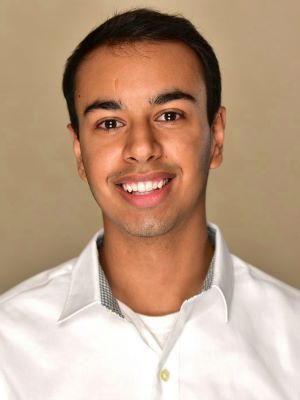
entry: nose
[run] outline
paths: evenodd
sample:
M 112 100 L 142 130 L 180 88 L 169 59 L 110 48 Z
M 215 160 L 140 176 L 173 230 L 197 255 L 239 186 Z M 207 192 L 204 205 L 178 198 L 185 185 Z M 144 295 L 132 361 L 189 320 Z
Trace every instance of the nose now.
M 130 127 L 126 137 L 126 142 L 123 153 L 124 158 L 127 162 L 134 163 L 143 163 L 151 161 L 158 159 L 162 156 L 162 147 L 153 129 L 149 124 L 145 123 L 140 123 Z

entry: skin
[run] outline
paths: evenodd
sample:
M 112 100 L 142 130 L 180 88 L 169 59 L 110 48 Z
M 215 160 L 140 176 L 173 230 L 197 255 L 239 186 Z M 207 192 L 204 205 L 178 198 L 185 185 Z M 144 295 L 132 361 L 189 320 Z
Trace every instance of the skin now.
M 200 291 L 213 255 L 213 248 L 208 239 L 206 225 L 205 194 L 209 170 L 218 167 L 222 161 L 225 120 L 225 109 L 221 106 L 211 127 L 207 122 L 206 90 L 200 63 L 194 52 L 181 42 L 139 42 L 134 44 L 115 47 L 102 46 L 91 53 L 79 68 L 76 78 L 75 103 L 79 121 L 80 140 L 76 135 L 71 125 L 68 125 L 73 141 L 73 148 L 80 177 L 88 183 L 95 198 L 102 210 L 105 233 L 104 243 L 99 252 L 100 261 L 115 296 L 135 311 L 147 315 L 163 315 L 178 311 L 184 301 Z M 171 176 L 171 181 L 166 185 L 164 195 L 152 204 L 137 205 L 129 201 L 117 184 L 127 179 L 141 180 L 153 173 Z M 195 99 L 181 98 L 160 103 L 155 101 L 160 94 L 181 91 Z M 119 103 L 120 109 L 106 109 L 95 107 L 95 103 L 104 101 Z

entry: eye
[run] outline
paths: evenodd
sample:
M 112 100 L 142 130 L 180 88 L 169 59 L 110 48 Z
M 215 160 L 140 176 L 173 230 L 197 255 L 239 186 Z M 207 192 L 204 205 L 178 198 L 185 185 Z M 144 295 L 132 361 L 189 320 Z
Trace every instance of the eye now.
M 115 119 L 107 119 L 101 122 L 97 123 L 96 127 L 105 130 L 111 130 L 119 128 L 125 125 L 121 122 Z
M 175 121 L 183 117 L 183 114 L 178 112 L 172 111 L 167 111 L 160 115 L 159 118 L 157 118 L 158 121 L 169 122 Z

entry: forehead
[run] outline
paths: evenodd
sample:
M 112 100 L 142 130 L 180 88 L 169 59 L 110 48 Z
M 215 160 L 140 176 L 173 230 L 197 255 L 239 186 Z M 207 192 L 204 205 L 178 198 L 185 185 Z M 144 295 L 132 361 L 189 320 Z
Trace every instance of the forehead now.
M 191 92 L 195 94 L 205 91 L 205 86 L 201 62 L 194 50 L 180 42 L 143 41 L 130 44 L 123 44 L 112 46 L 104 45 L 92 51 L 84 60 L 79 67 L 76 75 L 75 86 L 75 103 L 80 104 L 84 99 L 88 101 L 99 96 L 120 96 L 125 98 L 134 96 L 140 100 L 144 97 L 148 98 L 163 90 L 179 89 Z

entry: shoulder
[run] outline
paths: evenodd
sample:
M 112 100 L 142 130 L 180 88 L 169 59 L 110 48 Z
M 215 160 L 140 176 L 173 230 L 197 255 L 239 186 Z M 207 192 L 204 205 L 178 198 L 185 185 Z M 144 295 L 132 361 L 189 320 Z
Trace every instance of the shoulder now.
M 4 293 L 0 295 L 0 313 L 3 317 L 6 313 L 8 317 L 13 318 L 14 314 L 19 312 L 24 313 L 30 308 L 34 308 L 33 301 L 36 305 L 39 303 L 47 304 L 54 303 L 60 299 L 65 293 L 69 285 L 72 270 L 76 260 L 75 258 L 62 264 L 50 269 L 44 271 L 20 283 Z
M 254 306 L 260 307 L 265 310 L 275 310 L 278 316 L 281 312 L 293 314 L 300 312 L 300 290 L 289 285 L 270 275 L 258 268 L 240 259 L 239 257 L 232 255 L 234 270 L 234 296 L 241 302 L 245 302 Z

